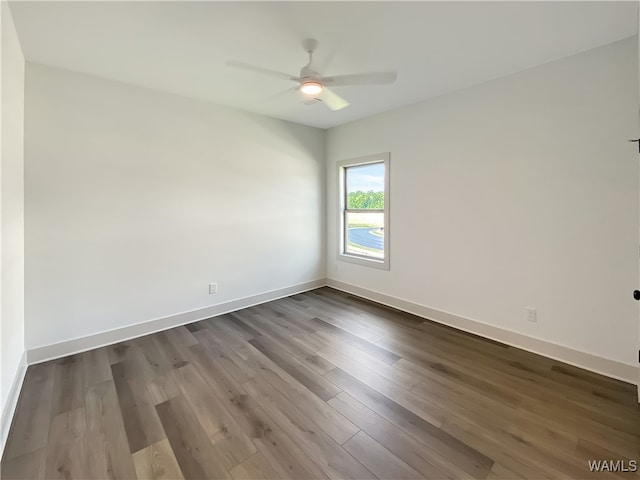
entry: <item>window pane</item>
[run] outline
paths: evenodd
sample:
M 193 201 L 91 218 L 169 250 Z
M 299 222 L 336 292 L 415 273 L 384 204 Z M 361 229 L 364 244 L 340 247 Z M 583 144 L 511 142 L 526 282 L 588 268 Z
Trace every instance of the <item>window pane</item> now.
M 363 213 L 346 212 L 345 224 L 347 231 L 347 243 L 345 247 L 346 253 L 369 256 L 375 258 L 384 259 L 384 213 L 380 212 Z
M 348 209 L 384 209 L 384 163 L 369 164 L 350 167 L 345 169 L 346 180 L 347 206 Z

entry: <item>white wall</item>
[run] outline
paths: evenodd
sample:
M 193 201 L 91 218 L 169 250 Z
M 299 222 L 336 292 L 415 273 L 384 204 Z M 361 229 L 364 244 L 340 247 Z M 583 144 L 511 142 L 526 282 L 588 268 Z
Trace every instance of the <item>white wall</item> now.
M 455 93 L 328 130 L 327 139 L 328 177 L 328 276 L 336 280 L 626 364 L 637 365 L 638 305 L 630 296 L 638 281 L 638 147 L 626 141 L 638 136 L 638 74 L 637 39 L 629 39 Z M 388 272 L 336 261 L 336 161 L 386 151 L 391 152 L 391 203 L 390 252 L 391 268 Z M 532 306 L 538 309 L 538 323 L 525 322 L 524 306 Z
M 25 62 L 7 2 L 1 1 L 1 46 L 1 152 L 0 175 L 0 210 L 1 214 L 0 257 L 0 409 L 2 416 L 0 423 L 0 448 L 6 437 L 8 425 L 15 402 L 16 389 L 19 385 L 24 363 L 23 355 L 25 350 L 24 327 L 24 206 L 23 183 L 24 147 L 24 84 Z
M 26 199 L 26 312 L 27 348 L 35 348 L 126 326 L 325 277 L 323 249 L 324 225 L 325 131 L 219 107 L 210 104 L 67 71 L 28 63 L 26 84 L 25 169 Z M 208 283 L 218 282 L 218 295 L 208 295 Z

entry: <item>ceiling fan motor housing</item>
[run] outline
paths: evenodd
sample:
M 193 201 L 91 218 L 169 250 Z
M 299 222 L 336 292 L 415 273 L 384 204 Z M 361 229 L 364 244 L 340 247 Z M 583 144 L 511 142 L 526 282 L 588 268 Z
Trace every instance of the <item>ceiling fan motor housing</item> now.
M 320 94 L 324 87 L 321 76 L 316 72 L 312 70 L 311 63 L 311 58 L 310 62 L 301 69 L 300 74 L 300 89 L 304 94 L 312 96 Z
M 316 82 L 321 83 L 321 76 L 316 72 L 312 70 L 310 62 L 301 69 L 300 74 L 301 83 L 304 83 L 308 81 L 312 81 Z

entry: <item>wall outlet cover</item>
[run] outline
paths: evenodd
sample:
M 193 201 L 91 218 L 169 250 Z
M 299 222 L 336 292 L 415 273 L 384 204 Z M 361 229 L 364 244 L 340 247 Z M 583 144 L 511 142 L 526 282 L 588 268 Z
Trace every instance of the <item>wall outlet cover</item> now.
M 537 312 L 535 308 L 531 307 L 525 307 L 525 310 L 526 320 L 532 322 L 537 322 Z

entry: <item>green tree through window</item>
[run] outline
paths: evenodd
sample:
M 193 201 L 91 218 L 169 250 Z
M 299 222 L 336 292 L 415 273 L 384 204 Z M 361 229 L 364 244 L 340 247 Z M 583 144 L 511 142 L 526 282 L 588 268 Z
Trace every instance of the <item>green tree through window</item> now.
M 360 190 L 348 193 L 347 202 L 347 209 L 384 209 L 384 192 L 382 191 L 375 192 L 372 190 L 365 192 Z

